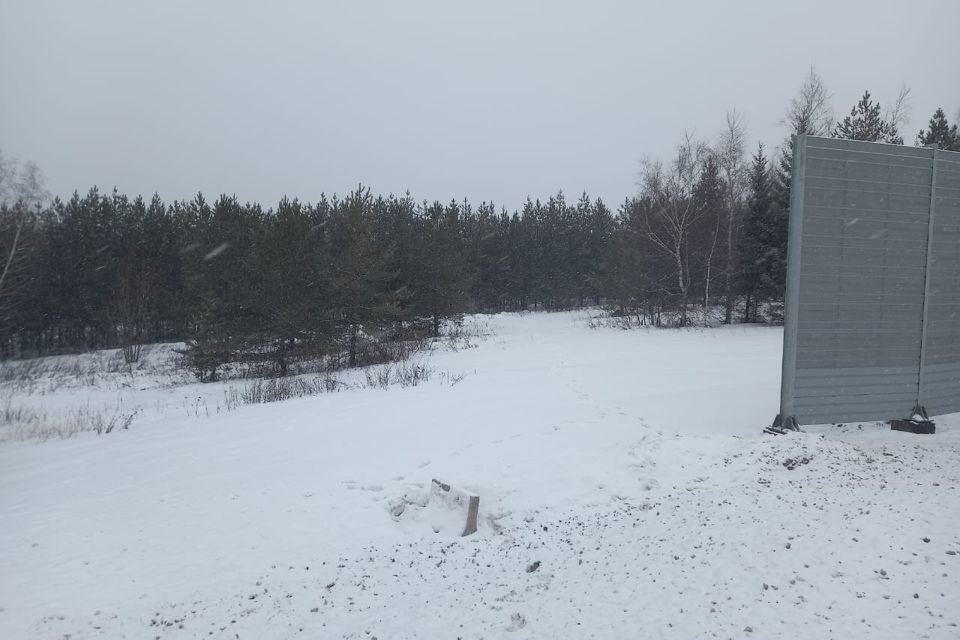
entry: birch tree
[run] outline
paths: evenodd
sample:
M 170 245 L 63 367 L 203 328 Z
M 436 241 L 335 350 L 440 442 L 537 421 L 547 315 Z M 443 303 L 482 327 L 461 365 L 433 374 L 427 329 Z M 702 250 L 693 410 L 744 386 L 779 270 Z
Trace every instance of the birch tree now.
M 785 117 L 781 122 L 789 131 L 780 151 L 779 166 L 777 170 L 777 204 L 785 211 L 789 210 L 790 193 L 793 168 L 793 159 L 796 136 L 803 134 L 818 136 L 829 136 L 833 125 L 833 113 L 831 105 L 831 95 L 827 90 L 822 78 L 811 68 L 798 93 L 791 101 Z
M 786 116 L 782 123 L 788 127 L 792 135 L 808 134 L 818 136 L 825 136 L 829 134 L 833 124 L 833 113 L 831 105 L 831 95 L 827 90 L 822 78 L 811 68 L 802 85 L 797 95 L 792 99 Z
M 698 182 L 706 151 L 705 146 L 687 133 L 677 149 L 674 159 L 665 167 L 660 161 L 644 161 L 641 173 L 640 188 L 641 198 L 647 202 L 642 219 L 643 234 L 658 251 L 670 259 L 675 271 L 676 285 L 679 296 L 680 326 L 687 326 L 687 310 L 691 277 L 689 263 L 689 243 L 692 232 L 701 213 L 695 205 L 694 190 Z
M 725 324 L 731 324 L 735 299 L 734 278 L 736 255 L 736 238 L 746 183 L 746 167 L 744 159 L 745 152 L 746 128 L 742 114 L 734 110 L 726 114 L 726 125 L 717 144 L 716 154 L 724 187 L 726 223 L 726 263 L 724 273 L 724 288 Z
M 10 314 L 15 293 L 28 281 L 24 276 L 28 265 L 29 253 L 29 225 L 48 197 L 43 173 L 34 162 L 21 164 L 15 160 L 6 160 L 0 150 L 0 261 L 0 320 L 5 320 Z

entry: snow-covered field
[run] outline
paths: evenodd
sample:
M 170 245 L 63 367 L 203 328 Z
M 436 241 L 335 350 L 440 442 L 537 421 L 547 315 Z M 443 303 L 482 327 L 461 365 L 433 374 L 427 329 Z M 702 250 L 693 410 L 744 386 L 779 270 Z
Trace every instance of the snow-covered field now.
M 777 410 L 782 331 L 761 326 L 682 331 L 589 329 L 583 314 L 528 314 L 477 318 L 484 336 L 455 350 L 439 346 L 425 361 L 437 374 L 418 387 L 357 388 L 273 404 L 229 406 L 229 383 L 199 385 L 168 367 L 169 347 L 155 348 L 142 372 L 96 374 L 0 383 L 6 420 L 0 444 L 0 639 L 40 638 L 960 638 L 960 416 L 939 417 L 936 436 L 907 435 L 875 424 L 809 428 L 806 433 L 777 437 L 760 434 Z M 480 495 L 480 530 L 468 538 L 457 537 L 460 513 L 429 497 L 432 477 Z M 80 406 L 90 415 L 134 415 L 129 427 L 106 435 L 84 432 L 65 439 L 44 431 L 42 424 L 66 425 Z

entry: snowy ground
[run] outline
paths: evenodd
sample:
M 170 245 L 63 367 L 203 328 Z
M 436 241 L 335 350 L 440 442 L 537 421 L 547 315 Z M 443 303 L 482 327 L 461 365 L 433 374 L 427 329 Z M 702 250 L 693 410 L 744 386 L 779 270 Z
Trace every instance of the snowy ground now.
M 9 426 L 0 448 L 0 638 L 744 638 L 960 638 L 960 531 L 960 416 L 940 418 L 936 436 L 909 436 L 874 424 L 814 429 L 776 438 L 759 432 L 777 410 L 781 331 L 760 326 L 681 331 L 589 329 L 581 314 L 531 314 L 486 318 L 490 334 L 469 348 L 434 350 L 428 364 L 442 374 L 417 387 L 351 390 L 273 404 L 221 408 L 227 385 L 197 385 L 172 371 L 103 375 L 79 384 L 1 384 L 9 414 L 73 415 L 77 406 L 137 409 L 129 430 L 42 440 Z M 458 515 L 428 496 L 432 477 L 480 494 L 480 532 L 457 538 Z

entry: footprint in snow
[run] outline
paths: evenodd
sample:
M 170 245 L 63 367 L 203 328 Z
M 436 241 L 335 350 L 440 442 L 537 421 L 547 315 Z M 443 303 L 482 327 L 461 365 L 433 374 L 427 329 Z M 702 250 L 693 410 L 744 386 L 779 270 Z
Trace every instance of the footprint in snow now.
M 526 626 L 526 621 L 525 617 L 518 613 L 511 614 L 511 622 L 506 631 L 511 632 L 518 631 Z
M 638 479 L 641 483 L 641 489 L 644 491 L 652 491 L 658 489 L 660 485 L 658 481 L 654 479 Z

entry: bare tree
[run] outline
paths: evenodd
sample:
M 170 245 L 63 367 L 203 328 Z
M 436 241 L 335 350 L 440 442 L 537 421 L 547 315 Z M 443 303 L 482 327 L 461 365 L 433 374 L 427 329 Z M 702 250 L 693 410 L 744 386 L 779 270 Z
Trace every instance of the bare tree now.
M 790 130 L 792 135 L 806 134 L 821 136 L 829 135 L 833 125 L 833 113 L 831 105 L 831 96 L 827 90 L 822 79 L 812 67 L 805 79 L 797 96 L 792 99 L 786 116 L 783 122 Z
M 902 84 L 895 100 L 887 110 L 885 115 L 885 119 L 894 129 L 898 129 L 908 122 L 912 108 L 912 102 L 910 97 L 911 91 L 905 84 Z
M 746 128 L 742 114 L 734 110 L 726 114 L 726 125 L 717 143 L 716 154 L 724 186 L 725 196 L 726 230 L 726 263 L 724 273 L 725 323 L 730 324 L 732 320 L 734 301 L 733 278 L 734 274 L 736 238 L 742 202 L 746 186 L 746 166 L 744 161 L 746 138 Z
M 820 136 L 829 136 L 834 125 L 831 103 L 832 96 L 828 92 L 821 78 L 812 67 L 804 80 L 798 94 L 793 98 L 782 122 L 789 130 L 784 143 L 780 146 L 776 180 L 777 204 L 785 212 L 789 212 L 795 140 L 798 135 L 805 134 Z
M 645 160 L 641 171 L 640 188 L 641 198 L 647 202 L 641 221 L 643 234 L 657 250 L 670 259 L 674 266 L 677 290 L 680 298 L 680 326 L 687 325 L 687 308 L 691 277 L 688 256 L 688 247 L 691 234 L 700 213 L 695 205 L 693 194 L 701 169 L 706 150 L 705 146 L 687 133 L 678 148 L 674 159 L 666 167 L 660 162 Z
M 0 150 L 0 261 L 0 320 L 6 320 L 12 312 L 14 295 L 26 282 L 24 276 L 29 258 L 29 226 L 36 221 L 36 214 L 48 197 L 42 172 L 36 164 L 28 162 L 21 166 L 16 160 L 5 160 Z
M 0 149 L 0 205 L 7 205 L 12 197 L 12 189 L 15 176 L 17 172 L 17 163 L 13 160 L 5 160 L 2 149 Z

